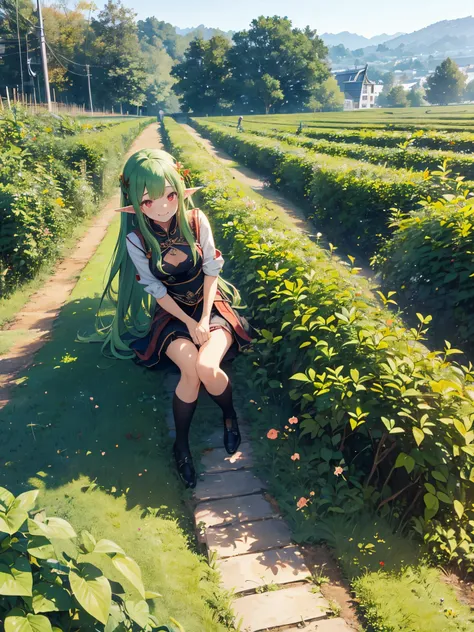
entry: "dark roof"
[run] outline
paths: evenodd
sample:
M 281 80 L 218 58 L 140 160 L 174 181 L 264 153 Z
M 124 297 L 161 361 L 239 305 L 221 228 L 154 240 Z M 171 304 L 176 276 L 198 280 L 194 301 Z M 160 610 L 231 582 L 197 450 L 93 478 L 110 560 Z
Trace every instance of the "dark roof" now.
M 367 65 L 365 67 L 342 71 L 334 73 L 334 75 L 338 83 L 340 89 L 344 94 L 346 99 L 356 100 L 359 101 L 364 83 L 368 83 L 373 84 L 373 82 L 368 79 L 367 72 Z

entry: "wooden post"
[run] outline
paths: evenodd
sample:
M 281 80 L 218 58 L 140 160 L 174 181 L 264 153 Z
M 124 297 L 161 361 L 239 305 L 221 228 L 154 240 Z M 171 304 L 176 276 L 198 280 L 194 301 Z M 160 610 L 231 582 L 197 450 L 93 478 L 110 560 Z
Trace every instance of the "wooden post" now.
M 1 110 L 4 111 L 3 100 L 3 99 L 0 94 L 0 102 Z
M 11 104 L 10 99 L 8 86 L 6 86 L 6 94 L 8 106 L 9 109 L 11 109 Z

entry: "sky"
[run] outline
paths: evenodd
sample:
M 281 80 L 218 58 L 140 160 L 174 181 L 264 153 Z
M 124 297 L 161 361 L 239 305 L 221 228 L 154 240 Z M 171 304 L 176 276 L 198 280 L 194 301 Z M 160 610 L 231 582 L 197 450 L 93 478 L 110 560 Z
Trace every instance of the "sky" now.
M 325 32 L 334 33 L 348 31 L 369 37 L 383 33 L 411 32 L 442 20 L 460 18 L 474 15 L 474 0 L 370 0 L 238 0 L 233 2 L 210 0 L 185 0 L 161 2 L 154 0 L 123 0 L 125 5 L 135 10 L 139 19 L 154 16 L 181 28 L 197 26 L 200 24 L 224 30 L 241 30 L 247 28 L 251 20 L 260 15 L 270 16 L 275 15 L 286 16 L 292 20 L 294 26 L 301 28 L 307 25 L 317 30 L 320 35 Z M 100 7 L 102 2 L 95 1 Z

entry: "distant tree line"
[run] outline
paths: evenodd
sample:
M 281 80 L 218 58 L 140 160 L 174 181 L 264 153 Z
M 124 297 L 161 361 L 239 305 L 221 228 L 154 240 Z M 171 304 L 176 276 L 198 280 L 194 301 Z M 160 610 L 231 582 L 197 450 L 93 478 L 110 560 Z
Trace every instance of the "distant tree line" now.
M 170 112 L 181 110 L 198 114 L 261 112 L 314 111 L 324 109 L 342 109 L 344 98 L 330 72 L 327 60 L 327 48 L 314 30 L 293 28 L 290 19 L 277 17 L 260 17 L 252 22 L 250 28 L 230 35 L 216 29 L 208 32 L 198 30 L 179 36 L 174 26 L 155 17 L 137 21 L 133 10 L 125 7 L 121 0 L 108 0 L 99 13 L 91 0 L 79 0 L 73 9 L 62 1 L 43 8 L 50 79 L 58 101 L 88 104 L 87 81 L 87 64 L 90 68 L 94 107 L 135 112 L 135 107 L 154 114 L 160 109 Z M 22 52 L 23 83 L 26 91 L 44 102 L 44 92 L 37 26 L 36 3 L 31 0 L 18 0 L 19 29 Z M 21 90 L 21 76 L 17 37 L 16 0 L 0 0 L 0 43 L 5 46 L 5 53 L 0 55 L 0 89 L 5 97 L 5 86 Z

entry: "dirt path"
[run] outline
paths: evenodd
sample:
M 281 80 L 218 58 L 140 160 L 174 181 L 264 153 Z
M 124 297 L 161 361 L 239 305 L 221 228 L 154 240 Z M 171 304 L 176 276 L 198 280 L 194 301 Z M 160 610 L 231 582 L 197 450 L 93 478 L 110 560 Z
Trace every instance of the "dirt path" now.
M 276 204 L 283 210 L 287 220 L 310 238 L 316 241 L 316 235 L 313 234 L 315 229 L 313 224 L 306 218 L 302 209 L 298 206 L 273 189 L 266 186 L 264 180 L 258 176 L 255 172 L 248 168 L 243 166 L 236 166 L 236 161 L 228 154 L 221 149 L 214 146 L 212 142 L 202 136 L 192 127 L 186 124 L 181 125 L 191 135 L 212 155 L 216 158 L 231 172 L 234 177 L 248 186 L 263 197 Z
M 9 401 L 10 391 L 19 373 L 32 363 L 34 354 L 49 338 L 55 320 L 77 282 L 78 276 L 89 261 L 103 239 L 114 216 L 114 209 L 120 206 L 120 194 L 118 188 L 116 193 L 110 198 L 92 222 L 88 230 L 79 241 L 70 256 L 57 263 L 56 271 L 40 289 L 35 293 L 9 326 L 9 330 L 18 330 L 19 340 L 6 354 L 0 357 L 0 410 Z M 163 148 L 156 124 L 152 124 L 145 129 L 133 143 L 126 155 L 127 157 L 138 150 L 146 148 Z
M 288 225 L 290 225 L 302 232 L 312 241 L 328 249 L 328 240 L 324 237 L 318 238 L 315 233 L 316 228 L 313 222 L 307 219 L 302 208 L 275 190 L 266 185 L 264 179 L 251 169 L 237 164 L 235 159 L 200 134 L 191 125 L 184 124 L 180 125 L 213 156 L 219 160 L 233 175 L 237 179 L 268 200 L 279 206 L 272 209 Z M 375 283 L 375 275 L 367 263 L 357 259 L 357 265 L 360 269 L 360 274 L 372 283 Z

